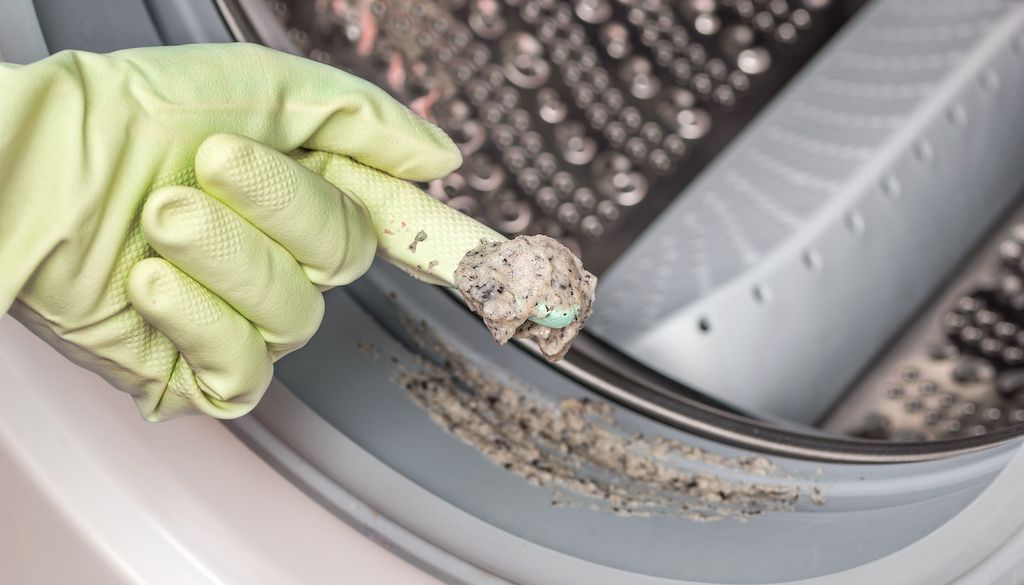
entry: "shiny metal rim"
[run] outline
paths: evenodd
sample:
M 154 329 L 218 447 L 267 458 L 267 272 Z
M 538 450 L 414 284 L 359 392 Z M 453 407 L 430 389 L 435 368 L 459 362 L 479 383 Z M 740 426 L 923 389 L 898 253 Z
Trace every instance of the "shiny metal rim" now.
M 612 349 L 591 336 L 582 335 L 567 358 L 554 366 L 570 378 L 623 405 L 685 431 L 733 445 L 758 451 L 810 460 L 852 463 L 895 463 L 932 460 L 982 450 L 1009 442 L 1024 435 L 1024 425 L 998 430 L 982 436 L 922 442 L 891 442 L 839 437 L 807 429 L 790 427 L 755 418 L 708 400 L 702 393 L 666 378 Z M 539 352 L 527 344 L 522 344 L 539 357 Z

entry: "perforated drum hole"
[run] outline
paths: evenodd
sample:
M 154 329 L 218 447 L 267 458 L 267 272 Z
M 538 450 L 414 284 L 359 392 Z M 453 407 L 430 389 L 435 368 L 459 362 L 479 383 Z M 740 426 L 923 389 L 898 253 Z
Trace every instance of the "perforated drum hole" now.
M 858 211 L 849 211 L 845 217 L 845 226 L 850 233 L 854 235 L 860 235 L 864 233 L 866 226 L 863 216 Z
M 753 298 L 757 303 L 765 304 L 771 301 L 771 290 L 767 286 L 758 284 L 752 287 L 751 293 Z
M 697 325 L 699 331 L 705 334 L 709 333 L 711 329 L 711 325 L 710 320 L 705 316 L 699 319 Z
M 960 104 L 955 104 L 948 109 L 946 113 L 947 122 L 956 127 L 962 127 L 966 125 L 967 121 L 967 113 L 965 108 Z
M 930 142 L 926 140 L 922 140 L 914 146 L 914 155 L 917 160 L 923 164 L 930 164 L 934 159 L 934 151 Z
M 901 194 L 901 187 L 897 178 L 892 175 L 888 175 L 881 180 L 880 187 L 883 195 L 891 199 L 897 199 Z
M 984 71 L 979 78 L 979 84 L 982 89 L 989 91 L 993 91 L 999 88 L 1000 82 L 999 75 L 993 70 L 989 69 Z
M 811 271 L 817 271 L 821 269 L 823 265 L 823 261 L 820 253 L 815 250 L 808 250 L 803 253 L 802 258 L 803 263 L 806 268 Z

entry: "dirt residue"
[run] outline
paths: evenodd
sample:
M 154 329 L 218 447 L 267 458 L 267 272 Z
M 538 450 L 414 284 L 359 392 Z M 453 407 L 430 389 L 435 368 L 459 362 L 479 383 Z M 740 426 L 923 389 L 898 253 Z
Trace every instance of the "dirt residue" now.
M 427 239 L 427 234 L 424 230 L 420 230 L 414 237 L 413 241 L 409 244 L 408 248 L 410 251 L 415 253 L 419 244 Z
M 493 463 L 553 492 L 553 504 L 591 507 L 626 516 L 670 515 L 706 521 L 728 517 L 745 518 L 769 512 L 791 510 L 802 494 L 767 458 L 729 458 L 663 437 L 647 437 L 623 432 L 615 422 L 610 403 L 583 398 L 552 402 L 535 390 L 503 383 L 478 369 L 436 339 L 423 322 L 404 321 L 417 346 L 439 357 L 444 366 L 422 360 L 418 368 L 399 366 L 397 381 L 440 426 L 476 449 Z M 714 473 L 714 469 L 764 477 L 766 482 L 740 482 L 727 480 Z M 803 496 L 817 505 L 825 502 L 818 488 Z
M 548 360 L 557 361 L 563 358 L 591 312 L 597 278 L 583 268 L 582 262 L 563 245 L 548 236 L 533 235 L 502 242 L 485 241 L 465 255 L 455 273 L 455 284 L 471 309 L 481 317 L 496 341 L 503 344 L 513 337 L 534 339 Z M 528 320 L 541 305 L 551 309 L 578 307 L 575 319 L 564 328 L 551 328 Z

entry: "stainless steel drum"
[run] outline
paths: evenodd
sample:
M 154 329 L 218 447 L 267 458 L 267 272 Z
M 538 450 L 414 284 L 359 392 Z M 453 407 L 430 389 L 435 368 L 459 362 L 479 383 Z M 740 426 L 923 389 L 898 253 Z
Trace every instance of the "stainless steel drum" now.
M 1002 171 L 945 197 L 953 207 L 981 200 L 979 211 L 935 222 L 919 203 L 887 212 L 882 224 L 856 209 L 858 197 L 911 200 L 944 191 L 876 165 L 921 166 L 949 156 L 965 160 L 955 172 L 973 177 L 981 167 L 955 154 L 967 144 L 958 136 L 922 139 L 910 112 L 946 106 L 929 115 L 950 128 L 970 127 L 972 102 L 945 97 L 939 87 L 970 85 L 975 93 L 1017 91 L 1020 76 L 997 73 L 991 61 L 974 68 L 962 55 L 986 52 L 984 39 L 1005 7 L 993 2 L 962 9 L 950 4 L 876 3 L 804 73 L 796 86 L 778 93 L 861 6 L 860 2 L 794 0 L 249 0 L 228 4 L 241 34 L 351 71 L 380 85 L 454 136 L 466 160 L 456 174 L 424 186 L 437 198 L 507 234 L 547 232 L 580 253 L 592 270 L 607 272 L 592 329 L 562 369 L 615 399 L 688 429 L 759 446 L 826 457 L 928 457 L 1008 439 L 1023 429 L 1024 346 L 1019 304 L 1021 238 L 1012 229 L 988 232 L 997 215 L 1017 198 L 1011 174 Z M 891 258 L 872 259 L 852 249 L 826 250 L 830 242 L 801 245 L 829 213 L 838 218 L 828 238 L 865 237 L 909 252 L 902 275 L 849 298 L 833 289 L 853 290 L 893 270 Z M 851 199 L 852 183 L 877 174 L 877 182 Z M 889 143 L 907 142 L 907 164 Z M 1020 45 L 1005 41 L 1001 53 L 1013 55 Z M 982 252 L 971 252 L 984 238 L 993 241 Z M 807 425 L 819 425 L 831 434 L 810 433 Z M 761 267 L 792 261 L 794 269 Z M 773 97 L 774 107 L 751 122 Z M 805 286 L 800 271 L 819 279 Z M 1010 148 L 996 136 L 990 148 Z M 729 325 L 723 311 L 744 321 Z

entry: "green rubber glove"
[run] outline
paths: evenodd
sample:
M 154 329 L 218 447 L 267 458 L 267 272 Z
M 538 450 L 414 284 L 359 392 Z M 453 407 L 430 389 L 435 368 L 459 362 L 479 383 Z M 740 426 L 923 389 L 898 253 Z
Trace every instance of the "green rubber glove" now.
M 343 194 L 345 178 L 335 178 L 336 187 L 285 154 L 300 148 L 342 154 L 400 178 L 423 181 L 443 176 L 461 164 L 459 152 L 445 135 L 369 83 L 328 66 L 253 45 L 235 44 L 138 49 L 103 55 L 66 51 L 29 66 L 0 65 L 0 305 L 78 364 L 95 371 L 134 397 L 144 417 L 156 421 L 196 411 L 228 419 L 250 411 L 270 383 L 273 360 L 303 345 L 315 333 L 323 314 L 322 290 L 351 282 L 369 268 L 377 242 L 364 204 Z

